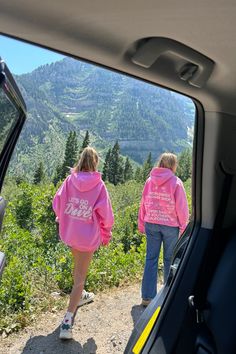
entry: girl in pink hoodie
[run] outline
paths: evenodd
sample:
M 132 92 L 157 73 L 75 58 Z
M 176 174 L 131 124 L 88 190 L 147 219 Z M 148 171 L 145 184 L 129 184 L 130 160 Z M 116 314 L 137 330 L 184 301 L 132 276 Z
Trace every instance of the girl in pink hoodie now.
M 141 233 L 146 233 L 147 239 L 147 248 L 145 266 L 142 283 L 142 304 L 146 307 L 156 295 L 157 289 L 158 261 L 161 245 L 163 242 L 164 258 L 164 282 L 166 282 L 170 268 L 173 251 L 178 238 L 183 232 L 188 222 L 189 214 L 188 205 L 186 195 L 182 181 L 175 175 L 177 164 L 177 156 L 171 153 L 164 153 L 161 156 L 156 167 L 152 169 L 149 177 L 146 182 L 143 190 L 138 220 L 138 228 Z
M 94 253 L 98 249 L 100 245 L 107 245 L 111 238 L 111 230 L 114 222 L 114 218 L 108 193 L 105 185 L 101 178 L 101 173 L 97 172 L 98 160 L 98 154 L 93 148 L 88 147 L 83 150 L 78 163 L 71 173 L 65 180 L 57 192 L 53 200 L 53 208 L 59 223 L 59 234 L 62 241 L 71 248 L 74 261 L 74 266 L 73 277 L 74 283 L 70 297 L 68 309 L 60 328 L 60 339 L 72 339 L 72 326 L 75 313 L 81 297 L 88 269 Z

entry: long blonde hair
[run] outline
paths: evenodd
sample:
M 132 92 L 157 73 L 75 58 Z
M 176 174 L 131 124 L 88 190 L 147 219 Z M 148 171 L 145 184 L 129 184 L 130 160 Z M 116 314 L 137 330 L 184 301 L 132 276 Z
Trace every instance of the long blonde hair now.
M 172 153 L 166 153 L 168 152 L 164 153 L 160 156 L 158 161 L 157 163 L 157 167 L 167 168 L 173 171 L 174 171 L 175 167 L 177 167 L 177 157 L 176 155 Z
M 86 147 L 82 152 L 80 156 L 79 160 L 77 164 L 74 168 L 74 172 L 86 171 L 87 172 L 92 172 L 96 171 L 98 165 L 99 159 L 98 155 L 95 149 L 91 147 Z

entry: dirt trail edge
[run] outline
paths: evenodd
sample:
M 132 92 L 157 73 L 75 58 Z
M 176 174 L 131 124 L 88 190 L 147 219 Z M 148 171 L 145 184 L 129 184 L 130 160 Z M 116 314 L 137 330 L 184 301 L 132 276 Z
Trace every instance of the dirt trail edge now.
M 62 341 L 58 338 L 59 332 L 59 326 L 65 310 L 55 313 L 46 313 L 40 316 L 37 321 L 17 334 L 10 335 L 9 337 L 0 340 L 0 354 L 72 354 L 76 353 L 95 354 L 123 353 L 127 342 L 134 326 L 144 309 L 140 304 L 140 284 L 141 283 L 119 288 L 103 293 L 97 295 L 94 302 L 83 306 L 79 310 L 75 321 L 73 333 L 74 339 L 70 341 Z

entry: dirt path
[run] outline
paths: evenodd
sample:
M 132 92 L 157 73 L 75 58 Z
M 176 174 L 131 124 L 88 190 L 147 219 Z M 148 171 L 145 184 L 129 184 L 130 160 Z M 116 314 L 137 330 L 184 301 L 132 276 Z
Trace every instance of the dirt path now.
M 59 325 L 64 314 L 64 310 L 56 313 L 48 313 L 41 315 L 37 322 L 32 324 L 32 326 L 25 329 L 19 333 L 0 340 L 0 354 L 72 354 L 76 353 L 95 354 L 123 353 L 127 342 L 134 326 L 144 309 L 140 304 L 140 284 L 137 284 L 112 290 L 107 293 L 98 294 L 93 303 L 84 306 L 80 308 L 74 325 L 74 337 L 73 341 L 63 342 L 58 338 L 59 330 Z

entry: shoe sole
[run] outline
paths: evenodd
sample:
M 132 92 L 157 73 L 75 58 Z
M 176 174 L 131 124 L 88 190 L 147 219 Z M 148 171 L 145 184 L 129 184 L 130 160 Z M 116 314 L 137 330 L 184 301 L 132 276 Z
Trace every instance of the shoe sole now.
M 72 333 L 60 333 L 59 338 L 63 340 L 69 340 L 73 338 Z
M 142 300 L 142 301 L 141 305 L 145 307 L 146 307 L 151 303 L 151 299 L 150 301 L 146 300 Z
M 94 300 L 95 295 L 91 296 L 90 298 L 86 299 L 81 299 L 78 305 L 78 307 L 80 307 L 86 304 L 93 302 Z

